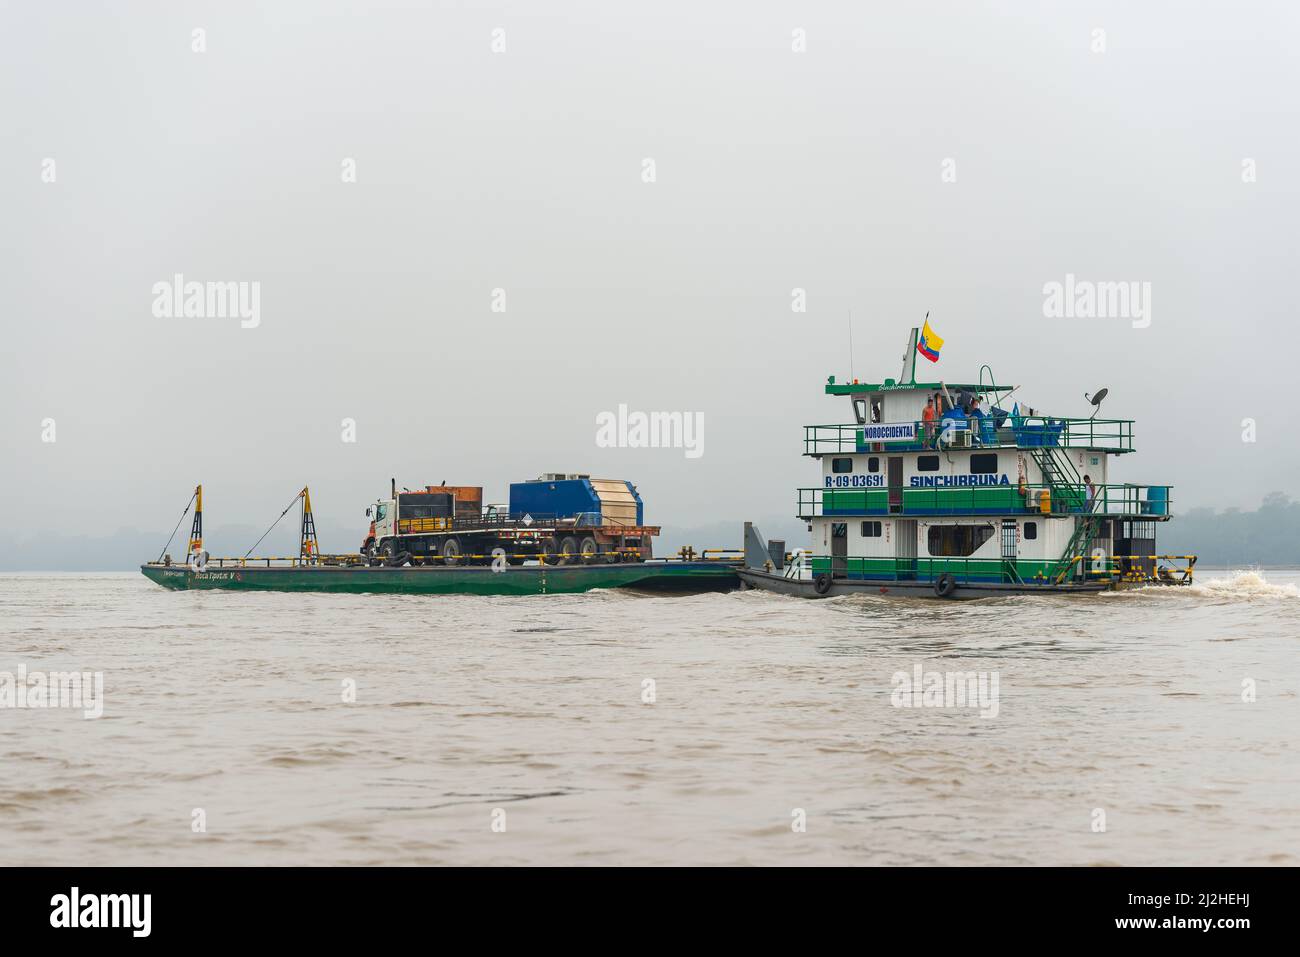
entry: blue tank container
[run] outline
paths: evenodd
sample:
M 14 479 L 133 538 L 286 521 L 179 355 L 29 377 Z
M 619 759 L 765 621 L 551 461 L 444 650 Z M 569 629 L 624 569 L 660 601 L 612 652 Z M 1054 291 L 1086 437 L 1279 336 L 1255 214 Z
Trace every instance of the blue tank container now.
M 549 481 L 539 480 L 511 484 L 509 491 L 509 511 L 512 516 L 532 515 L 537 518 L 549 517 L 564 518 L 580 517 L 580 524 L 600 524 L 602 508 L 599 495 L 587 478 Z M 637 525 L 643 524 L 643 502 L 631 483 L 624 482 L 636 502 Z

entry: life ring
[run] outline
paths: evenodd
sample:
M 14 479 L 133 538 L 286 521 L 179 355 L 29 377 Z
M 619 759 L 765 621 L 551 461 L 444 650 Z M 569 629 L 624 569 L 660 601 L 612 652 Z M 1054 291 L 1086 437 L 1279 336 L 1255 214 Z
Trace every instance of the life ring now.
M 813 582 L 813 587 L 817 594 L 822 595 L 826 595 L 830 590 L 832 583 L 832 577 L 827 573 L 823 572 L 815 576 Z
M 934 590 L 936 595 L 941 598 L 945 598 L 950 597 L 955 590 L 957 583 L 954 577 L 949 573 L 944 573 L 934 582 Z

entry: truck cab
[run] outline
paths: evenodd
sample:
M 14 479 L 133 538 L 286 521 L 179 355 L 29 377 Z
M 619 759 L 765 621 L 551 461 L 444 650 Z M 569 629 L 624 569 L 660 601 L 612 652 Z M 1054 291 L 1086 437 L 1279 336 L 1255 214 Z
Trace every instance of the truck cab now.
M 392 499 L 379 501 L 367 508 L 365 514 L 370 520 L 369 529 L 360 549 L 363 555 L 373 556 L 377 551 L 378 544 L 395 535 L 396 502 Z

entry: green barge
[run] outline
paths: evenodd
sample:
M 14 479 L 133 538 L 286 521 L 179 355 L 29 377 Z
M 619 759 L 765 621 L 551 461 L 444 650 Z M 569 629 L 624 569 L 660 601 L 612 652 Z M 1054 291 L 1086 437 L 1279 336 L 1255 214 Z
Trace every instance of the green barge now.
M 170 589 L 211 589 L 346 593 L 516 595 L 573 594 L 601 588 L 619 588 L 680 594 L 731 590 L 741 586 L 734 563 L 718 560 L 662 560 L 623 564 L 570 565 L 424 566 L 391 567 L 380 565 L 349 564 L 273 563 L 263 559 L 263 564 L 207 564 L 197 571 L 193 564 L 146 563 L 141 566 L 142 573 L 153 582 Z
M 676 559 L 654 559 L 650 542 L 660 529 L 643 524 L 640 499 L 631 483 L 554 473 L 511 487 L 522 506 L 514 513 L 481 502 L 482 487 L 441 485 L 399 492 L 393 480 L 391 497 L 367 509 L 371 529 L 358 553 L 324 554 L 319 547 L 309 491 L 305 486 L 243 558 L 212 558 L 203 547 L 203 487 L 198 485 L 158 559 L 141 565 L 142 574 L 160 586 L 175 590 L 206 589 L 346 593 L 512 595 L 574 594 L 607 587 L 673 593 L 725 591 L 741 587 L 737 551 L 684 549 Z M 287 557 L 248 557 L 295 505 L 301 506 L 298 555 Z M 174 563 L 166 550 L 192 507 L 194 514 L 184 562 Z M 570 499 L 566 512 L 532 512 L 566 496 Z

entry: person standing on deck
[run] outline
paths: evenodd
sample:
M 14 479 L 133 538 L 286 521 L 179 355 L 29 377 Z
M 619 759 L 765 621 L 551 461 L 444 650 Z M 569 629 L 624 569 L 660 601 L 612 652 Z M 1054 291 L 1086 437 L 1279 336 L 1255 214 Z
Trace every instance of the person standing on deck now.
M 1089 475 L 1084 474 L 1083 478 L 1086 488 L 1087 511 L 1092 512 L 1094 507 L 1096 492 L 1096 488 Z
M 934 447 L 936 413 L 934 398 L 928 398 L 925 408 L 922 413 L 922 419 L 924 435 L 924 441 L 925 447 L 930 448 Z

